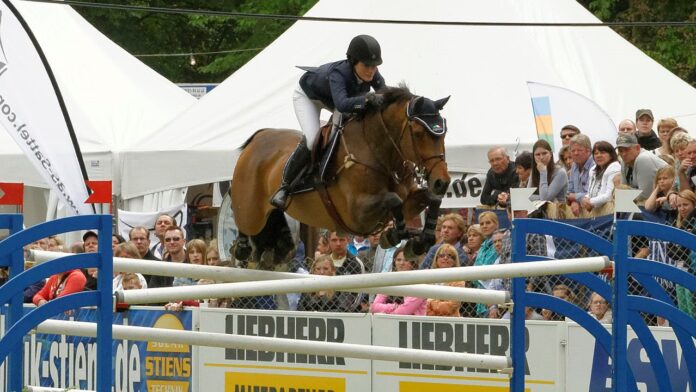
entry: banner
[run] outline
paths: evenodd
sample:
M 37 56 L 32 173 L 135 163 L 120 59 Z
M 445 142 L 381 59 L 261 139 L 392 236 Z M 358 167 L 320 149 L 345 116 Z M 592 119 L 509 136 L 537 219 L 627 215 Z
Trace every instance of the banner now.
M 69 211 L 74 215 L 93 214 L 95 209 L 84 203 L 88 196 L 88 191 L 85 183 L 87 176 L 75 134 L 64 102 L 49 65 L 37 41 L 28 26 L 10 0 L 3 0 L 0 4 L 0 124 L 11 136 L 47 183 L 58 195 Z
M 486 179 L 486 173 L 472 173 L 450 172 L 451 181 L 448 189 L 442 200 L 441 208 L 472 208 L 481 205 L 480 198 Z
M 603 140 L 614 144 L 617 136 L 617 128 L 610 116 L 598 105 L 587 97 L 568 89 L 562 87 L 533 82 L 527 82 L 532 102 L 536 122 L 537 134 L 539 138 L 548 141 L 554 150 L 554 160 L 556 159 L 562 145 L 560 137 L 561 127 L 571 124 L 579 128 L 583 134 L 587 135 L 592 143 Z
M 169 391 L 192 392 L 192 377 L 194 370 L 191 345 L 119 340 L 113 340 L 113 367 L 114 375 L 112 392 L 132 392 Z M 48 334 L 32 334 L 24 338 L 24 385 L 85 390 L 95 390 L 96 386 L 97 354 L 95 338 Z M 192 311 L 184 311 L 175 313 L 161 310 L 134 309 L 121 313 L 114 313 L 113 325 L 126 325 L 191 331 L 192 327 Z M 96 309 L 77 309 L 72 317 L 61 315 L 53 318 L 96 323 L 98 319 Z M 0 383 L 0 390 L 4 390 L 4 383 Z
M 150 236 L 150 248 L 159 245 L 159 240 L 154 234 L 154 229 L 156 218 L 162 214 L 166 214 L 173 217 L 178 227 L 184 228 L 188 223 L 187 205 L 185 203 L 154 212 L 133 212 L 118 209 L 118 233 L 128 240 L 130 231 L 133 227 L 142 226 L 148 228 Z

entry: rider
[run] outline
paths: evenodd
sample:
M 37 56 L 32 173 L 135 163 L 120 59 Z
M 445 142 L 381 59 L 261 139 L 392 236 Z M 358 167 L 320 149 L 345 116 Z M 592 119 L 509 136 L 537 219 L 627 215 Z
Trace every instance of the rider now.
M 284 168 L 282 181 L 279 189 L 270 200 L 274 207 L 284 210 L 286 206 L 288 188 L 298 175 L 303 167 L 307 165 L 311 156 L 310 150 L 313 146 L 320 129 L 319 117 L 322 108 L 343 113 L 359 113 L 365 110 L 366 105 L 381 106 L 382 96 L 370 92 L 370 87 L 377 91 L 385 87 L 385 82 L 377 67 L 382 64 L 381 49 L 376 39 L 368 35 L 358 35 L 351 40 L 346 53 L 347 59 L 325 64 L 316 68 L 308 69 L 301 78 L 293 94 L 295 112 L 304 136 L 294 151 L 290 156 Z

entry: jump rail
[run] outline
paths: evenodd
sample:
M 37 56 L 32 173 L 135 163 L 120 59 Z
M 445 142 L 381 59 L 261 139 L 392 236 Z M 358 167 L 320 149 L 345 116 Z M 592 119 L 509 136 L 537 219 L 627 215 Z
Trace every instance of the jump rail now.
M 613 265 L 607 256 L 541 261 L 532 263 L 526 263 L 464 267 L 391 273 L 339 276 L 318 279 L 312 278 L 290 281 L 272 281 L 214 284 L 198 286 L 188 286 L 120 291 L 116 292 L 117 301 L 132 304 L 158 303 L 178 300 L 254 296 L 289 293 L 300 293 L 324 290 L 354 290 L 363 288 L 424 283 L 435 283 L 457 281 L 485 280 L 495 278 L 527 277 L 599 271 Z

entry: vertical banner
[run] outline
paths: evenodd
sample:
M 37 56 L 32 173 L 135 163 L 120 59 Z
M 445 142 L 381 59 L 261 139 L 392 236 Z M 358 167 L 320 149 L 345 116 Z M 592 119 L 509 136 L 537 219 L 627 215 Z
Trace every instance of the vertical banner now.
M 562 87 L 533 82 L 527 82 L 535 118 L 538 138 L 550 142 L 556 156 L 562 146 L 560 135 L 561 127 L 570 124 L 577 126 L 581 132 L 589 137 L 592 143 L 603 140 L 614 144 L 617 136 L 617 128 L 612 119 L 597 103 L 578 93 Z
M 62 201 L 74 215 L 90 214 L 94 213 L 92 206 L 84 204 L 89 194 L 85 183 L 87 176 L 75 134 L 56 81 L 48 63 L 36 39 L 28 26 L 10 0 L 1 0 L 0 5 L 0 125 L 8 132 L 42 176 L 46 182 L 59 196 Z

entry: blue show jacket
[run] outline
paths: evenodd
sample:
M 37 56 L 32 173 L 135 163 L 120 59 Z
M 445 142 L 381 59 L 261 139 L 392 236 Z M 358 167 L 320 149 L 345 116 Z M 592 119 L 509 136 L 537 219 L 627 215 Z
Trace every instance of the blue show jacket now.
M 376 91 L 382 89 L 386 83 L 378 70 L 371 82 L 361 82 L 355 74 L 349 61 L 342 60 L 332 63 L 328 63 L 316 68 L 301 68 L 308 71 L 300 78 L 300 86 L 310 99 L 319 100 L 328 108 L 332 110 L 336 109 L 345 113 L 353 113 L 362 111 L 365 107 L 365 100 L 364 95 L 368 93 L 371 87 Z

